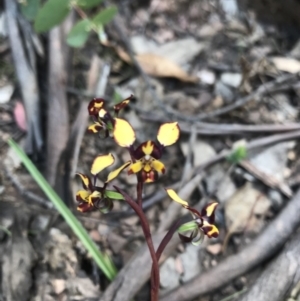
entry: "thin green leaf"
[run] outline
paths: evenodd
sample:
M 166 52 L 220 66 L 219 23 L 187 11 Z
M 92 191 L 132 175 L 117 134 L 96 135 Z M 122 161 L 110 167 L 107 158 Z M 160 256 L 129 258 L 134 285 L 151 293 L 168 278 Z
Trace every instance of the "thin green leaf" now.
M 105 196 L 111 199 L 120 200 L 124 200 L 124 199 L 123 195 L 115 191 L 105 190 L 104 195 L 105 193 Z
M 91 21 L 88 19 L 84 19 L 74 24 L 76 25 L 72 28 L 67 37 L 67 44 L 73 47 L 79 47 L 83 46 L 86 42 L 88 38 L 90 30 L 91 30 Z
M 24 15 L 26 19 L 30 21 L 34 20 L 36 16 L 40 6 L 40 0 L 28 0 L 21 3 L 21 11 L 23 15 Z
M 44 5 L 38 12 L 36 19 L 35 18 L 34 29 L 38 32 L 45 32 L 49 30 L 55 26 L 60 24 L 65 18 L 68 14 L 71 8 L 70 5 L 70 0 L 48 0 Z
M 46 195 L 51 201 L 73 231 L 88 251 L 99 267 L 101 269 L 108 279 L 112 280 L 115 276 L 115 268 L 112 262 L 108 263 L 106 256 L 101 253 L 86 231 L 81 224 L 65 204 L 56 193 L 45 179 L 37 169 L 28 157 L 18 145 L 10 138 L 7 143 L 12 147 L 34 179 Z
M 92 22 L 96 27 L 103 26 L 112 21 L 118 10 L 116 6 L 111 6 L 101 11 L 94 17 Z
M 94 7 L 100 4 L 103 0 L 77 0 L 76 2 L 76 6 L 77 5 L 82 8 L 85 9 L 93 8 Z

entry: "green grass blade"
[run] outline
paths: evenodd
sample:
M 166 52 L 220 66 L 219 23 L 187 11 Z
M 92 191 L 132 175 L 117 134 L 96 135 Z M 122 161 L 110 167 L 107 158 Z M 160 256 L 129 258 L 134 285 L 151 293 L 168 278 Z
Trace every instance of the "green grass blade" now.
M 110 281 L 115 277 L 116 273 L 116 269 L 112 261 L 107 261 L 107 256 L 101 253 L 98 248 L 92 240 L 82 225 L 56 193 L 42 175 L 37 169 L 32 162 L 19 146 L 12 139 L 8 139 L 8 144 L 12 147 L 23 163 L 31 175 L 46 195 L 51 201 L 73 231 L 88 251 L 99 267 Z

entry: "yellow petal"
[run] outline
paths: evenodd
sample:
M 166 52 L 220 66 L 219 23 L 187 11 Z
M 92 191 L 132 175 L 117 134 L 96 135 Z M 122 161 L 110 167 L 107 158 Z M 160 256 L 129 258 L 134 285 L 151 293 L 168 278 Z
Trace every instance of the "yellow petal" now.
M 171 123 L 166 123 L 161 125 L 158 131 L 157 138 L 161 145 L 166 146 L 172 145 L 173 144 L 177 141 L 179 137 L 180 131 L 178 124 L 178 122 L 175 122 Z
M 131 161 L 129 161 L 127 162 L 117 169 L 109 173 L 109 174 L 105 183 L 107 183 L 111 181 L 117 177 L 120 173 L 121 172 L 127 167 L 131 164 Z
M 203 223 L 202 227 L 201 227 L 203 231 L 209 238 L 214 237 L 214 238 L 218 237 L 219 233 L 219 231 L 218 229 L 215 225 L 211 224 L 204 220 Z
M 101 196 L 101 193 L 98 191 L 94 191 L 93 193 L 89 195 L 88 199 L 88 203 L 89 205 L 93 205 L 94 203 L 93 199 L 98 198 L 102 197 Z
M 79 190 L 76 194 L 76 199 L 79 203 L 81 201 L 86 202 L 88 201 L 88 197 L 90 194 L 88 191 L 84 190 Z
M 93 175 L 97 175 L 99 173 L 104 169 L 113 164 L 115 159 L 111 153 L 107 154 L 109 155 L 101 155 L 97 157 L 96 158 L 93 163 L 92 165 L 91 172 Z
M 137 162 L 132 164 L 129 169 L 128 172 L 129 175 L 134 173 L 138 173 L 143 167 L 143 165 L 141 161 L 137 161 Z
M 89 177 L 85 175 L 80 173 L 76 173 L 76 175 L 79 175 L 82 181 L 83 187 L 86 190 L 90 190 L 92 189 L 92 185 L 91 181 Z
M 115 118 L 114 130 L 113 133 L 116 143 L 122 147 L 128 147 L 132 145 L 134 143 L 135 139 L 135 133 L 132 127 L 127 121 L 123 119 Z
M 178 203 L 186 207 L 188 206 L 188 203 L 180 198 L 176 192 L 172 189 L 166 189 L 166 191 L 170 197 L 172 199 Z
M 166 173 L 164 172 L 166 171 L 164 163 L 162 163 L 162 162 L 158 160 L 154 160 L 152 163 L 152 167 L 158 172 L 162 173 Z

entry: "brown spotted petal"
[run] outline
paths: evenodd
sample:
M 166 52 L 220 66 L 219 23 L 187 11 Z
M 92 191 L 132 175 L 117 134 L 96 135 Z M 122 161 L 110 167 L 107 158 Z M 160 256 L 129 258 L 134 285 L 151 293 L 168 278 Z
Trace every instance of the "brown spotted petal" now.
M 104 99 L 100 98 L 95 98 L 89 103 L 88 108 L 89 115 L 97 117 L 99 112 L 101 108 L 103 108 L 105 102 Z
M 210 224 L 214 224 L 215 220 L 215 211 L 218 205 L 218 203 L 216 202 L 212 202 L 208 204 L 202 209 L 201 214 L 202 218 L 208 222 Z
M 97 122 L 93 124 L 88 127 L 88 131 L 91 133 L 97 133 L 104 129 L 103 126 L 103 125 L 98 122 Z
M 93 190 L 93 186 L 89 176 L 85 175 L 81 173 L 76 173 L 76 175 L 80 176 L 80 177 L 82 181 L 82 185 L 85 190 L 93 191 L 91 190 Z
M 92 211 L 96 209 L 95 207 L 87 203 L 83 202 L 81 203 L 77 206 L 77 210 L 84 213 L 85 212 L 87 212 Z
M 131 96 L 130 96 L 114 106 L 114 110 L 116 114 L 116 116 L 119 112 L 121 110 L 126 107 L 129 103 L 134 97 L 132 94 Z
M 154 141 L 149 140 L 139 145 L 133 154 L 135 158 L 136 159 L 138 160 L 147 155 L 152 157 L 156 159 L 160 159 L 162 154 L 161 150 L 158 146 Z
M 208 223 L 205 219 L 202 226 L 201 227 L 202 231 L 203 229 L 204 234 L 208 236 L 210 238 L 214 237 L 214 238 L 218 237 L 219 233 L 219 231 L 217 227 L 213 224 Z

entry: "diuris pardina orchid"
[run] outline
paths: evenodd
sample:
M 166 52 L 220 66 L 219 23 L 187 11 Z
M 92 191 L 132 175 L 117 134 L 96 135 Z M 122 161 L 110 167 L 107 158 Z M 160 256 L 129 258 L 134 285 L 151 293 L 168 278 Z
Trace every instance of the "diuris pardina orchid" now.
M 138 175 L 144 183 L 153 182 L 157 180 L 159 174 L 165 174 L 165 165 L 159 160 L 163 153 L 164 148 L 173 144 L 179 139 L 180 130 L 177 122 L 165 123 L 160 126 L 157 135 L 157 142 L 149 140 L 141 144 L 135 149 L 133 145 L 135 141 L 136 137 L 134 130 L 126 120 L 118 118 L 115 118 L 113 136 L 117 144 L 128 149 L 130 153 L 132 160 L 128 162 L 130 165 L 128 170 L 128 174 L 138 174 Z
M 197 210 L 189 206 L 188 202 L 180 198 L 176 192 L 172 189 L 165 189 L 170 198 L 181 205 L 191 213 L 193 217 L 193 221 L 182 225 L 179 229 L 180 238 L 186 242 L 192 242 L 196 244 L 200 243 L 205 235 L 210 238 L 214 237 L 214 238 L 218 237 L 219 233 L 218 229 L 215 225 L 215 211 L 218 205 L 218 202 L 212 202 L 206 205 L 201 211 L 201 213 Z M 191 231 L 190 237 L 180 234 L 180 232 L 186 232 Z
M 112 165 L 115 160 L 112 154 L 108 153 L 110 154 L 97 156 L 93 162 L 91 170 L 91 174 L 93 175 L 94 181 L 92 182 L 89 176 L 85 175 L 81 173 L 76 174 L 80 176 L 84 190 L 79 190 L 76 194 L 76 199 L 78 203 L 77 210 L 84 212 L 91 211 L 97 209 L 104 213 L 110 211 L 113 207 L 113 199 L 123 199 L 123 197 L 117 192 L 106 189 L 108 183 L 117 177 L 122 170 L 127 167 L 124 165 L 117 169 L 109 173 L 107 179 L 102 187 L 96 185 L 97 175 L 106 168 Z
M 131 160 L 109 173 L 103 186 L 97 186 L 97 177 L 100 172 L 114 163 L 114 158 L 112 154 L 102 155 L 98 156 L 94 161 L 92 165 L 91 172 L 93 176 L 93 181 L 86 175 L 79 173 L 84 189 L 77 192 L 76 199 L 79 203 L 77 209 L 83 212 L 99 209 L 104 213 L 113 208 L 113 199 L 121 199 L 126 201 L 132 208 L 140 218 L 141 225 L 152 259 L 151 284 L 151 301 L 158 301 L 159 279 L 159 269 L 158 262 L 163 251 L 174 233 L 178 231 L 181 239 L 186 242 L 198 243 L 201 242 L 204 236 L 210 237 L 217 237 L 219 233 L 218 229 L 215 225 L 215 211 L 218 204 L 215 202 L 208 204 L 199 212 L 179 197 L 175 191 L 171 189 L 165 189 L 168 195 L 192 214 L 193 220 L 183 225 L 181 221 L 177 221 L 169 230 L 156 250 L 154 248 L 150 228 L 142 206 L 142 202 L 143 184 L 153 182 L 158 179 L 159 174 L 164 174 L 166 170 L 164 163 L 160 161 L 165 147 L 169 146 L 177 142 L 180 134 L 180 130 L 177 122 L 171 122 L 162 124 L 159 128 L 156 138 L 157 141 L 149 140 L 145 141 L 135 148 L 134 145 L 136 138 L 135 132 L 130 124 L 125 120 L 118 117 L 119 111 L 128 105 L 133 96 L 131 96 L 114 106 L 114 113 L 112 114 L 105 109 L 105 101 L 100 98 L 94 98 L 90 103 L 88 107 L 89 115 L 93 117 L 94 123 L 87 129 L 91 132 L 96 133 L 101 132 L 105 134 L 105 137 L 112 137 L 118 145 L 128 149 Z M 116 186 L 114 186 L 117 191 L 107 190 L 107 185 L 119 175 L 125 168 L 128 168 L 127 174 L 137 174 L 137 197 L 135 200 L 123 190 Z M 182 234 L 186 232 L 190 232 L 189 237 Z
M 88 131 L 92 133 L 95 133 L 104 132 L 106 138 L 107 137 L 112 135 L 112 133 L 114 124 L 114 120 L 118 115 L 120 110 L 126 107 L 133 98 L 132 94 L 131 96 L 125 99 L 119 103 L 114 106 L 114 116 L 108 111 L 105 108 L 105 100 L 101 98 L 95 98 L 89 103 L 88 108 L 89 115 L 93 117 L 94 123 L 88 127 Z

